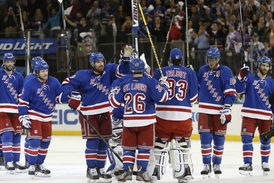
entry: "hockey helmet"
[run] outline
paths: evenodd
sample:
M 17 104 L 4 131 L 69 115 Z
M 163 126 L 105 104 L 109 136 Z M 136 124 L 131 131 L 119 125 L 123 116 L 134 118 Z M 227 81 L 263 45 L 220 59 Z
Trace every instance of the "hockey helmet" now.
M 259 59 L 258 64 L 259 67 L 262 63 L 266 63 L 269 64 L 270 67 L 272 64 L 272 63 L 271 59 L 266 56 L 263 56 L 263 57 Z
M 34 71 L 38 74 L 40 70 L 44 70 L 49 69 L 49 65 L 45 62 L 47 61 L 42 60 L 41 61 L 35 64 L 34 67 Z
M 14 64 L 16 60 L 13 54 L 11 53 L 5 53 L 3 56 L 3 62 L 12 60 L 13 62 L 14 60 Z
M 99 60 L 103 60 L 105 63 L 105 59 L 102 53 L 100 52 L 93 52 L 95 53 L 91 53 L 89 57 L 89 62 L 90 62 L 93 67 L 94 65 L 94 63 Z
M 208 59 L 216 59 L 217 63 L 219 63 L 220 57 L 220 50 L 218 48 L 214 47 L 211 48 L 210 47 L 206 53 L 206 63 L 208 63 Z
M 145 64 L 143 60 L 138 58 L 133 59 L 130 63 L 130 71 L 133 73 L 143 73 L 145 70 Z

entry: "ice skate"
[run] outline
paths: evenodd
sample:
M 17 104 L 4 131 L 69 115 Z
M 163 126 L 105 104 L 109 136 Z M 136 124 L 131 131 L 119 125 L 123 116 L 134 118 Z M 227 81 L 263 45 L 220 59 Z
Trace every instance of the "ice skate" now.
M 143 168 L 139 165 L 138 166 L 138 171 L 136 175 L 136 181 L 147 182 L 151 182 L 151 179 L 148 175 L 146 171 L 142 171 L 141 169 Z
M 194 176 L 192 176 L 190 167 L 187 165 L 185 165 L 185 174 L 183 176 L 176 178 L 178 179 L 178 183 L 187 183 L 194 178 L 192 177 Z
M 269 174 L 270 170 L 268 163 L 264 162 L 262 164 L 263 175 L 267 175 L 266 176 Z
M 50 170 L 45 168 L 44 165 L 40 165 L 36 164 L 35 167 L 35 176 L 42 177 L 50 177 L 51 175 L 51 171 Z
M 95 183 L 99 181 L 99 176 L 97 171 L 96 168 L 87 168 L 87 171 L 86 176 L 88 180 L 87 183 Z
M 28 171 L 28 175 L 32 176 L 31 177 L 32 179 L 35 175 L 35 165 L 30 165 Z
M 15 170 L 15 168 L 13 164 L 13 162 L 6 162 L 6 166 L 5 166 L 8 174 L 14 174 Z
M 201 174 L 204 180 L 205 179 L 210 178 L 211 174 L 210 176 L 211 172 L 211 164 L 210 163 L 208 164 L 204 164 L 204 168 L 201 172 Z
M 219 177 L 222 173 L 222 172 L 220 168 L 220 164 L 213 164 L 213 170 L 216 178 L 220 178 Z
M 21 173 L 23 173 L 27 171 L 27 168 L 19 162 L 14 162 L 13 164 L 15 168 L 16 172 Z
M 125 172 L 124 171 L 123 169 L 119 170 L 115 170 L 113 174 L 114 174 L 115 178 L 118 179 L 120 175 L 121 175 Z
M 112 181 L 112 176 L 109 174 L 105 172 L 104 168 L 99 168 L 101 169 L 97 168 L 97 172 L 99 176 L 100 182 L 109 183 L 113 182 Z
M 0 156 L 0 170 L 4 170 L 5 168 L 5 164 L 4 157 L 2 156 Z
M 243 175 L 252 176 L 252 172 L 253 168 L 251 164 L 245 164 L 241 167 L 239 167 L 239 173 Z
M 118 183 L 128 182 L 132 182 L 133 169 L 133 165 L 131 165 L 130 164 L 129 169 L 128 171 L 123 171 L 123 174 L 121 170 L 119 173 L 121 173 L 120 175 L 115 177 L 117 177 L 117 179 Z

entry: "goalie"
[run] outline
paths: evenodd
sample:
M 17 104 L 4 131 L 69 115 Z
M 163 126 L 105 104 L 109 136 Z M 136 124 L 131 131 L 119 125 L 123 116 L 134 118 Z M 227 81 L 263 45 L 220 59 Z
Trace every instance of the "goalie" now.
M 170 57 L 170 65 L 162 68 L 162 72 L 169 83 L 169 98 L 167 102 L 163 103 L 161 102 L 157 103 L 156 111 L 157 117 L 157 122 L 155 126 L 156 134 L 156 139 L 154 152 L 156 161 L 156 166 L 154 174 L 159 181 L 165 172 L 169 151 L 171 164 L 173 171 L 173 177 L 179 180 L 177 182 L 188 182 L 192 177 L 193 167 L 191 157 L 189 152 L 190 148 L 190 137 L 192 133 L 192 115 L 191 106 L 196 102 L 198 95 L 198 87 L 196 75 L 194 71 L 186 67 L 182 66 L 182 57 L 183 55 L 180 49 L 176 48 L 171 50 Z M 159 80 L 161 76 L 161 71 L 157 69 L 154 74 L 155 79 Z

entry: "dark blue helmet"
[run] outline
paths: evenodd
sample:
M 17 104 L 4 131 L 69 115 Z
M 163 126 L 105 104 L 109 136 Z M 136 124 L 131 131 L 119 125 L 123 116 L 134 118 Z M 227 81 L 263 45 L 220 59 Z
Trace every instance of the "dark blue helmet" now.
M 218 48 L 214 47 L 209 49 L 208 50 L 206 54 L 206 58 L 219 58 L 220 56 L 220 50 Z
M 145 64 L 143 60 L 138 58 L 133 59 L 130 63 L 130 71 L 133 73 L 143 73 L 145 70 Z
M 12 60 L 13 61 L 15 62 L 15 58 L 13 54 L 11 53 L 5 53 L 3 56 L 3 62 Z
M 105 59 L 102 53 L 98 52 L 93 52 L 95 53 L 91 53 L 89 57 L 89 62 L 91 63 L 92 67 L 96 61 L 100 60 L 104 60 L 105 63 Z
M 272 63 L 271 59 L 266 56 L 263 56 L 263 57 L 259 59 L 258 64 L 259 67 L 262 63 L 266 63 L 269 64 L 270 67 L 272 64 Z
M 33 58 L 32 57 L 31 63 L 31 67 L 34 68 L 34 66 L 40 62 L 44 61 L 44 59 L 38 56 Z
M 34 65 L 34 71 L 37 73 L 39 73 L 40 70 L 44 70 L 49 69 L 49 65 L 43 60 Z

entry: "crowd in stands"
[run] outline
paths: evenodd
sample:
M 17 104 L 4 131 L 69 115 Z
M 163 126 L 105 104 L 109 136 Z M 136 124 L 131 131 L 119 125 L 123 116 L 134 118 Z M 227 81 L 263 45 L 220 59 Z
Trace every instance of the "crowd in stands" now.
M 140 0 L 141 6 L 144 13 L 152 36 L 156 38 L 157 42 L 166 42 L 168 33 L 168 42 L 180 42 L 187 41 L 191 50 L 201 51 L 197 54 L 193 54 L 191 58 L 196 58 L 198 68 L 205 63 L 204 54 L 207 49 L 212 46 L 217 46 L 220 50 L 224 51 L 223 62 L 231 68 L 235 68 L 239 69 L 241 65 L 241 61 L 254 61 L 254 65 L 258 59 L 264 55 L 268 55 L 272 60 L 274 57 L 274 23 L 273 18 L 274 4 L 274 0 L 189 0 L 187 5 L 188 9 L 188 16 L 186 14 L 184 1 L 176 0 Z M 65 18 L 67 27 L 72 33 L 71 45 L 82 44 L 86 42 L 85 38 L 90 37 L 97 43 L 113 42 L 113 36 L 117 36 L 117 42 L 128 42 L 128 36 L 132 34 L 131 1 L 125 0 L 64 0 Z M 63 26 L 63 22 L 61 8 L 57 0 L 17 0 L 21 6 L 23 17 L 24 27 L 35 31 L 48 30 L 47 36 L 58 37 Z M 7 3 L 1 5 L 0 11 L 1 31 L 6 33 L 3 37 L 11 38 L 20 36 L 20 24 L 18 11 L 15 5 Z M 147 35 L 145 26 L 139 14 L 139 35 Z

